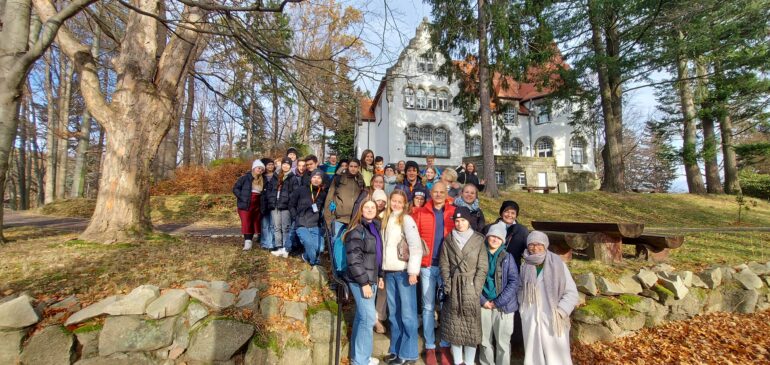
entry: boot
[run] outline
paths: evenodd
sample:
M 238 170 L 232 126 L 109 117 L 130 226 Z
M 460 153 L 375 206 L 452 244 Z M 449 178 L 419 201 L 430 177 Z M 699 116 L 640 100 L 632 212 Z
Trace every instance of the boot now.
M 453 365 L 452 357 L 450 347 L 439 347 L 439 351 L 441 356 L 441 360 L 440 364 L 443 365 Z
M 251 240 L 245 240 L 243 250 L 246 251 L 250 250 L 252 249 L 253 241 Z
M 436 350 L 434 349 L 426 349 L 425 352 L 425 364 L 428 365 L 438 365 L 436 355 Z

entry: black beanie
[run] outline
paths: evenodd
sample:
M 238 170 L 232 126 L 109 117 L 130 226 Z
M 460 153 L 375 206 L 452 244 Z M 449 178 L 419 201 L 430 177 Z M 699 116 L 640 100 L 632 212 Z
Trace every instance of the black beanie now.
M 518 216 L 519 212 L 519 206 L 515 201 L 509 200 L 507 200 L 502 203 L 499 211 L 499 215 L 502 216 L 503 212 L 507 209 L 511 208 L 515 210 Z
M 406 162 L 404 171 L 407 171 L 410 167 L 414 167 L 419 173 L 419 165 L 414 161 L 410 160 Z

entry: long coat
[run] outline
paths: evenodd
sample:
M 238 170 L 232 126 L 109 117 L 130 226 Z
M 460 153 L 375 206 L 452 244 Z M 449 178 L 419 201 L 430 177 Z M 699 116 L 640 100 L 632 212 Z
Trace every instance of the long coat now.
M 440 331 L 442 339 L 447 341 L 454 345 L 475 346 L 479 344 L 481 339 L 481 314 L 479 300 L 488 271 L 488 259 L 485 247 L 485 238 L 480 234 L 475 232 L 461 250 L 452 234 L 447 235 L 441 249 L 439 261 L 441 276 L 445 284 L 445 291 L 448 295 L 441 309 Z M 458 267 L 451 276 L 454 267 Z

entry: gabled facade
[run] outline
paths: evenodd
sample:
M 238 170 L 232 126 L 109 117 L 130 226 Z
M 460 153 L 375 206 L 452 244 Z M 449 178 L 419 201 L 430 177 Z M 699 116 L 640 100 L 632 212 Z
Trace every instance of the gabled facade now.
M 424 56 L 431 47 L 427 19 L 418 26 L 415 36 L 401 53 L 396 63 L 388 69 L 373 99 L 362 101 L 356 140 L 358 155 L 365 149 L 371 149 L 386 161 L 413 160 L 423 165 L 427 156 L 435 156 L 437 165 L 455 167 L 466 161 L 477 162 L 481 160 L 481 129 L 479 123 L 471 128 L 463 128 L 462 115 L 451 107 L 452 99 L 459 91 L 457 82 L 450 83 L 434 74 L 435 69 L 444 62 L 442 55 L 437 53 L 430 57 Z M 596 184 L 594 158 L 592 151 L 585 138 L 574 136 L 568 122 L 573 109 L 571 104 L 553 108 L 546 102 L 549 91 L 536 88 L 533 84 L 518 83 L 509 79 L 505 86 L 496 76 L 494 92 L 499 104 L 494 108 L 504 108 L 502 113 L 492 117 L 501 118 L 508 133 L 496 127 L 494 146 L 498 182 L 510 189 L 526 187 L 558 187 L 558 191 L 593 190 Z M 574 182 L 576 178 L 586 181 Z M 477 163 L 480 172 L 482 166 Z

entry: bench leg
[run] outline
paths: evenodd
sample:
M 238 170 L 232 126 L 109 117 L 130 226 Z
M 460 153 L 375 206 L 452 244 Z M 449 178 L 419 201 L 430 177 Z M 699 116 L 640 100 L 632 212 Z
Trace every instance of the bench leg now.
M 573 251 L 570 247 L 566 246 L 562 246 L 552 245 L 549 248 L 549 250 L 558 255 L 559 255 L 564 262 L 570 262 L 572 259 L 572 251 Z
M 636 246 L 636 259 L 642 259 L 648 261 L 657 263 L 666 262 L 668 259 L 670 249 L 664 249 L 657 252 L 650 247 L 641 243 Z
M 619 263 L 622 262 L 622 238 L 610 236 L 603 233 L 589 232 L 587 234 L 589 242 L 587 252 L 589 259 L 600 261 L 607 264 Z

